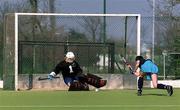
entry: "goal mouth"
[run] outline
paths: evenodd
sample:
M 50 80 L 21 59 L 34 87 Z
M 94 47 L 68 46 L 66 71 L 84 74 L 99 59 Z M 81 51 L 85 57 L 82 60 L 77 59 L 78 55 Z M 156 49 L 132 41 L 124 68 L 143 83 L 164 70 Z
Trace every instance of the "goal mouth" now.
M 115 56 L 122 52 L 126 56 L 130 51 L 133 56 L 140 55 L 140 40 L 141 14 L 76 14 L 54 13 L 15 13 L 15 14 L 7 16 L 5 20 L 6 24 L 6 38 L 4 43 L 5 47 L 5 51 L 4 56 L 5 56 L 4 65 L 4 73 L 6 73 L 4 80 L 4 85 L 8 88 L 18 90 L 19 80 L 18 75 L 21 74 L 21 70 L 26 71 L 23 73 L 34 74 L 39 74 L 38 70 L 42 65 L 44 66 L 39 73 L 48 73 L 48 70 L 52 69 L 55 64 L 63 57 L 65 52 L 69 50 L 73 51 L 82 55 L 77 58 L 82 64 L 85 71 L 90 71 L 102 73 L 112 73 L 112 67 L 114 72 L 119 72 L 122 64 L 118 67 Z M 21 41 L 27 41 L 35 42 L 39 41 L 44 42 L 63 42 L 67 46 L 61 47 L 54 45 L 48 44 L 48 47 L 43 45 L 39 46 L 37 44 L 26 46 L 20 44 Z M 86 46 L 81 48 L 76 46 L 72 46 L 71 42 L 82 43 L 93 43 L 95 44 L 89 46 L 93 49 L 90 49 Z M 109 40 L 111 43 L 113 38 L 113 42 L 128 41 L 119 47 L 115 45 L 114 50 L 108 45 Z M 101 44 L 106 47 L 98 47 L 95 43 L 100 43 L 97 45 Z M 54 50 L 45 52 L 45 46 L 49 50 Z M 44 60 L 44 65 L 42 58 L 49 60 L 49 65 L 47 60 Z M 85 56 L 81 53 L 86 53 L 84 52 L 88 53 Z M 88 54 L 91 58 L 87 60 Z M 7 78 L 7 76 L 11 76 L 11 79 Z M 114 51 L 114 55 L 110 54 Z M 49 55 L 51 57 L 44 58 Z M 12 82 L 7 81 L 12 79 Z M 95 67 L 99 68 L 91 69 Z M 13 38 L 10 36 L 14 36 Z M 114 62 L 110 62 L 114 60 Z M 55 56 L 51 55 L 54 54 Z

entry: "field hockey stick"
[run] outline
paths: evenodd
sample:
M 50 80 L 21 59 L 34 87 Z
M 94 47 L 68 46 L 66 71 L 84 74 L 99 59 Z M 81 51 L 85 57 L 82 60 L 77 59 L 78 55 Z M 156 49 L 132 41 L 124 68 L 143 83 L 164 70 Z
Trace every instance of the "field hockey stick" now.
M 45 80 L 49 80 L 49 78 L 47 77 L 39 77 L 38 80 L 40 81 Z M 53 77 L 54 79 L 61 78 L 59 76 L 55 76 L 57 77 Z
M 133 68 L 131 66 L 123 56 L 121 55 L 122 60 L 129 68 L 131 74 L 135 74 L 133 72 Z

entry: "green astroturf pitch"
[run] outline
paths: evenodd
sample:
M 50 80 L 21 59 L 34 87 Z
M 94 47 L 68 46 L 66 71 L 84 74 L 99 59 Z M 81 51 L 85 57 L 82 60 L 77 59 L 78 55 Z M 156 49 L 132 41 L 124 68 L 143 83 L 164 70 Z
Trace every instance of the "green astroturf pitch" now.
M 136 94 L 136 90 L 108 90 L 96 92 L 94 91 L 83 91 L 85 92 L 79 91 L 72 92 L 64 91 L 17 91 L 19 92 L 11 91 L 6 91 L 0 90 L 0 110 L 180 110 L 180 89 L 176 89 L 174 90 L 174 94 L 171 96 L 167 96 L 167 92 L 165 90 L 149 89 L 145 89 L 142 96 L 137 96 Z

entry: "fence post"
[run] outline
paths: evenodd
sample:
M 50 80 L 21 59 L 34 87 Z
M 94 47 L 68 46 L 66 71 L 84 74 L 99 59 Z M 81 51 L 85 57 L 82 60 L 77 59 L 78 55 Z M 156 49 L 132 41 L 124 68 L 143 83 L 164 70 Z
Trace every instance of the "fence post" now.
M 166 75 L 166 71 L 165 73 L 166 69 L 166 61 L 167 51 L 165 49 L 162 53 L 163 57 L 163 69 L 164 79 L 165 81 Z

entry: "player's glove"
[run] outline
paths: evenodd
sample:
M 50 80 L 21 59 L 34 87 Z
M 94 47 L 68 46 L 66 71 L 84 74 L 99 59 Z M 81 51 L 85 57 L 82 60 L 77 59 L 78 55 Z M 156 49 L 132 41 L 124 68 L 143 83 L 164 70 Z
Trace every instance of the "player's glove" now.
M 133 69 L 130 64 L 127 64 L 127 65 L 129 69 L 131 74 L 135 74 L 134 73 Z
M 55 79 L 53 78 L 57 75 L 56 74 L 55 72 L 51 72 L 48 76 L 49 81 L 50 80 Z

